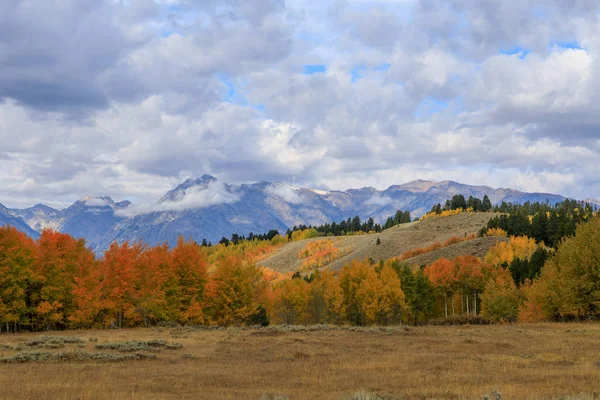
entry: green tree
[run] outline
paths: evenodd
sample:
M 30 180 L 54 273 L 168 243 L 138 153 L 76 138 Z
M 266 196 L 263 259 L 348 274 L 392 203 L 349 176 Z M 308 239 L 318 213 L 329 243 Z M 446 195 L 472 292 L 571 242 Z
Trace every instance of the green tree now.
M 423 272 L 423 268 L 419 268 L 414 274 L 409 264 L 401 263 L 397 261 L 392 261 L 390 265 L 398 275 L 401 283 L 401 288 L 405 295 L 408 308 L 408 321 L 415 325 L 430 318 L 434 315 L 435 307 L 435 296 L 434 291 L 427 277 Z
M 481 207 L 481 211 L 486 212 L 488 212 L 492 210 L 492 205 L 490 200 L 488 196 L 486 195 L 484 195 L 484 196 Z
M 577 227 L 576 235 L 562 241 L 555 254 L 545 265 L 542 269 L 540 277 L 529 287 L 525 291 L 527 299 L 523 312 L 530 315 L 528 320 L 546 319 L 551 320 L 578 320 L 600 317 L 600 217 L 595 217 L 591 222 L 581 224 Z
M 466 209 L 467 207 L 467 203 L 464 196 L 462 194 L 458 194 L 453 196 L 450 202 L 450 207 L 452 210 L 461 209 Z
M 484 292 L 481 296 L 482 316 L 493 322 L 505 321 L 506 322 L 513 322 L 517 320 L 519 309 L 519 304 L 520 300 L 518 291 L 508 271 L 498 266 L 498 272 L 495 277 L 486 283 Z

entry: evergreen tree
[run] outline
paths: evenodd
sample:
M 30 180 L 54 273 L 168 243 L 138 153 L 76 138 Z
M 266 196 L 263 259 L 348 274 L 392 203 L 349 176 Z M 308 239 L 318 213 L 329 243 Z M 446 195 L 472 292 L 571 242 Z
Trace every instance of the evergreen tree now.
M 462 194 L 458 194 L 453 196 L 450 203 L 450 209 L 452 210 L 461 209 L 465 209 L 467 208 L 467 204 L 465 199 L 463 195 Z
M 484 196 L 481 207 L 481 211 L 486 212 L 488 212 L 492 210 L 492 205 L 490 200 L 488 196 L 486 195 L 484 195 Z

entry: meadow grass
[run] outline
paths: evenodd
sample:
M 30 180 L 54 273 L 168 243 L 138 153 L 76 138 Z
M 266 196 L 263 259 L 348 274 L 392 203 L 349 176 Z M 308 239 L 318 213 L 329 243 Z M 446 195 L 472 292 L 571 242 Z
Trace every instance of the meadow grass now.
M 57 332 L 47 333 L 54 339 L 63 336 L 68 338 L 60 349 L 43 347 L 44 357 L 24 357 L 24 362 L 0 363 L 0 398 L 23 399 L 395 399 L 587 399 L 600 398 L 600 324 L 556 324 L 476 326 L 439 326 L 380 328 L 301 327 L 234 328 L 224 329 L 158 328 Z M 22 344 L 39 340 L 40 334 L 25 333 L 16 335 L 0 335 L 0 359 L 36 351 Z M 122 353 L 124 344 L 141 343 L 162 349 L 152 358 L 132 358 L 116 363 L 105 361 Z M 82 357 L 47 356 L 54 353 L 78 354 Z

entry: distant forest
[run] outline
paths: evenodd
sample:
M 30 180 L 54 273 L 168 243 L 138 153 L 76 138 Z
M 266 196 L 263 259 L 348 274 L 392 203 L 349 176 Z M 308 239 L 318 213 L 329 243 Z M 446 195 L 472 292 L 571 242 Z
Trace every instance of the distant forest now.
M 374 221 L 371 217 L 365 222 L 361 220 L 359 216 L 349 218 L 338 223 L 333 222 L 315 226 L 309 225 L 304 225 L 294 226 L 286 231 L 285 236 L 290 240 L 298 240 L 321 236 L 343 236 L 361 233 L 366 233 L 373 232 L 377 233 L 397 225 L 411 222 L 411 215 L 409 211 L 398 210 L 395 215 L 388 218 L 383 227 Z M 247 236 L 234 233 L 230 239 L 223 237 L 218 243 L 226 246 L 230 244 L 237 244 L 241 241 L 246 240 L 271 240 L 280 233 L 276 230 L 272 230 L 267 233 L 256 235 L 251 232 Z M 207 242 L 205 238 L 202 242 L 202 246 L 212 246 L 212 243 Z
M 562 238 L 573 236 L 577 225 L 582 222 L 584 217 L 598 210 L 597 206 L 586 202 L 567 199 L 555 204 L 536 202 L 527 202 L 520 204 L 504 202 L 493 206 L 487 194 L 481 199 L 471 196 L 467 198 L 461 194 L 457 194 L 447 201 L 443 206 L 439 203 L 433 206 L 429 214 L 435 214 L 439 215 L 446 211 L 464 210 L 474 212 L 492 212 L 504 214 L 491 219 L 486 227 L 482 228 L 480 236 L 484 235 L 489 229 L 501 229 L 511 236 L 527 236 L 533 238 L 539 243 L 543 243 L 549 247 L 556 248 Z M 358 215 L 338 223 L 334 222 L 317 225 L 302 225 L 294 226 L 286 231 L 285 236 L 290 240 L 298 240 L 322 236 L 342 236 L 373 232 L 377 233 L 398 225 L 412 222 L 410 211 L 398 210 L 395 215 L 387 218 L 383 226 L 375 222 L 371 217 L 366 221 L 362 221 Z M 223 237 L 218 243 L 226 246 L 246 240 L 271 240 L 281 233 L 277 230 L 272 230 L 262 234 L 250 233 L 246 235 L 235 233 L 229 238 Z M 200 244 L 205 247 L 209 247 L 213 244 L 205 239 Z

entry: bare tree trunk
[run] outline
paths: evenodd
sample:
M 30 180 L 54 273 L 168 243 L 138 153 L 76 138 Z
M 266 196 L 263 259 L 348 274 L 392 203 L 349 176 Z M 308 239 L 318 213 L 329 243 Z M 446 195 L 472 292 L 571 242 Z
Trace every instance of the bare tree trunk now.
M 477 290 L 475 290 L 474 293 L 474 314 L 476 317 L 477 313 Z
M 455 316 L 455 311 L 454 292 L 451 297 L 452 303 L 452 315 Z
M 465 314 L 464 313 L 464 298 L 465 296 L 463 292 L 461 290 L 461 315 Z
M 471 314 L 470 313 L 469 308 L 469 299 L 467 295 L 466 300 L 466 307 L 467 315 Z
M 446 319 L 448 316 L 448 312 L 447 297 L 449 296 L 445 295 L 445 315 Z

